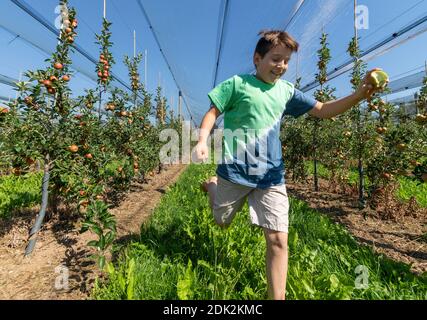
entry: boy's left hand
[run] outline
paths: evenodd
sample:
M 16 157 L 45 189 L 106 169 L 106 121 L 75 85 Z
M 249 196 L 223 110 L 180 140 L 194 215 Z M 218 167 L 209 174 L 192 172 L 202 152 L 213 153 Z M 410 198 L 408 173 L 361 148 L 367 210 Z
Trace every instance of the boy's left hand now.
M 371 98 L 375 93 L 383 91 L 385 88 L 386 84 L 382 87 L 376 88 L 371 84 L 369 80 L 372 72 L 380 70 L 383 70 L 380 68 L 376 68 L 371 70 L 366 74 L 366 75 L 362 83 L 358 88 L 356 92 L 357 95 L 362 99 L 366 99 L 369 101 Z

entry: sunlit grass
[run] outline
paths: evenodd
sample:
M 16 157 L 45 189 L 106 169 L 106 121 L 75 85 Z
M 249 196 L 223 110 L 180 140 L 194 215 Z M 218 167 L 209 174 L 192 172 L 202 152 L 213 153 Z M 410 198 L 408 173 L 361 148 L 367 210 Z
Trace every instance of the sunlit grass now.
M 93 293 L 93 298 L 102 299 L 266 299 L 265 256 L 265 243 L 261 229 L 250 225 L 247 204 L 228 230 L 222 230 L 214 224 L 208 204 L 207 196 L 200 191 L 199 185 L 202 180 L 214 173 L 215 166 L 191 165 L 162 199 L 151 219 L 141 230 L 141 237 L 126 246 L 114 248 L 119 259 L 109 266 L 109 282 L 99 283 Z M 359 245 L 343 227 L 332 222 L 326 217 L 312 210 L 303 202 L 291 199 L 289 246 L 290 252 L 287 293 L 290 299 L 427 299 L 427 276 L 419 277 L 412 274 L 408 265 L 394 262 L 374 253 L 371 248 Z
M 33 206 L 41 201 L 41 193 L 42 173 L 30 173 L 23 176 L 15 176 L 13 175 L 0 177 L 0 218 L 6 218 L 11 216 L 13 210 L 29 207 Z

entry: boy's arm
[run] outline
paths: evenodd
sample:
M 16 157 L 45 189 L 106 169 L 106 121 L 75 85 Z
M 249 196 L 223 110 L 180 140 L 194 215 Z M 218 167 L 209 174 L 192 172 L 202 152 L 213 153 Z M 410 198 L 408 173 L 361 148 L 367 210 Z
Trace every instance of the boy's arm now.
M 214 105 L 212 105 L 208 112 L 205 115 L 202 121 L 200 131 L 198 143 L 207 143 L 207 140 L 216 120 L 221 113 L 220 112 Z
M 207 140 L 217 118 L 221 113 L 213 104 L 202 120 L 202 122 L 200 130 L 198 143 L 195 148 L 195 153 L 198 160 L 204 161 L 208 159 L 209 153 L 209 149 L 207 144 Z
M 381 69 L 377 68 L 367 73 L 363 82 L 355 92 L 348 96 L 340 99 L 323 103 L 317 102 L 313 109 L 308 113 L 312 116 L 319 118 L 331 118 L 336 116 L 345 112 L 365 99 L 369 99 L 374 93 L 382 90 L 384 88 L 374 88 L 369 82 L 369 78 L 372 72 Z
M 313 109 L 308 113 L 312 116 L 323 119 L 328 119 L 336 116 L 345 112 L 355 105 L 362 101 L 365 97 L 358 95 L 356 91 L 355 93 L 341 99 L 330 101 L 325 103 L 317 102 Z

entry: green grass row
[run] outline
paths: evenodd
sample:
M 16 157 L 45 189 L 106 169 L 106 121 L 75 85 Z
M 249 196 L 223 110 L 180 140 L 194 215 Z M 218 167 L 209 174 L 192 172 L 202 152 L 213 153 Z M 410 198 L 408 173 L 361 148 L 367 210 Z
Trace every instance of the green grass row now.
M 13 210 L 30 207 L 41 202 L 41 191 L 42 173 L 31 173 L 21 176 L 0 176 L 0 218 L 7 218 L 11 216 Z
M 409 201 L 412 196 L 414 196 L 417 202 L 421 207 L 426 208 L 427 206 L 427 183 L 421 183 L 412 180 L 406 177 L 398 177 L 399 187 L 396 192 L 396 196 L 403 201 Z M 330 171 L 321 164 L 318 164 L 318 175 L 323 178 L 328 179 L 330 178 Z M 355 169 L 349 173 L 349 185 L 356 185 L 359 179 L 357 170 Z M 308 172 L 311 176 L 314 172 L 314 167 L 313 162 L 307 162 L 307 166 Z
M 213 165 L 191 165 L 175 184 L 163 197 L 150 220 L 141 229 L 140 237 L 129 244 L 114 247 L 115 261 L 107 267 L 109 281 L 96 284 L 92 297 L 97 299 L 266 299 L 265 256 L 265 243 L 261 229 L 250 225 L 247 204 L 237 216 L 229 229 L 223 230 L 214 224 L 208 204 L 207 196 L 199 190 L 199 183 L 216 171 Z M 287 292 L 287 299 L 427 299 L 427 275 L 418 277 L 410 273 L 408 265 L 392 261 L 374 253 L 370 247 L 358 245 L 352 236 L 341 226 L 307 207 L 305 203 L 291 199 L 289 242 L 290 253 Z

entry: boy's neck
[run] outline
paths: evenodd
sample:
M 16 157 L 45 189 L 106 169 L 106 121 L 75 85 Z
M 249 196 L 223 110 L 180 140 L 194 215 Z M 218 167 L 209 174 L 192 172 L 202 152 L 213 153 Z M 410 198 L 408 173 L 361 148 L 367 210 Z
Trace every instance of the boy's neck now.
M 265 81 L 260 77 L 258 73 L 257 72 L 254 76 L 259 80 L 266 84 L 270 85 L 274 85 L 277 81 L 274 83 L 270 83 Z

